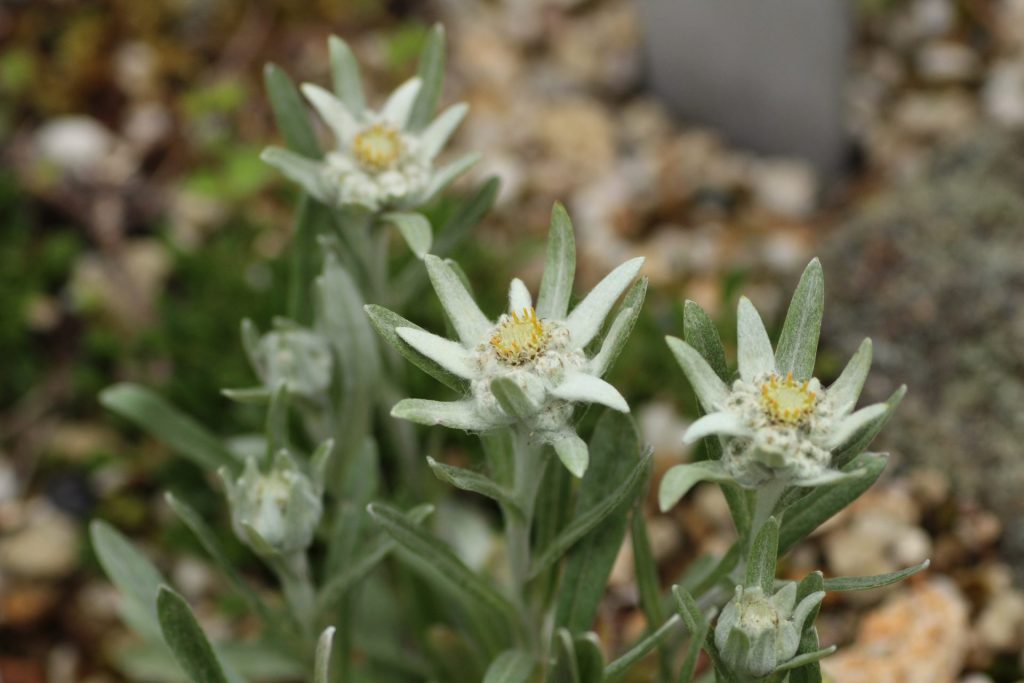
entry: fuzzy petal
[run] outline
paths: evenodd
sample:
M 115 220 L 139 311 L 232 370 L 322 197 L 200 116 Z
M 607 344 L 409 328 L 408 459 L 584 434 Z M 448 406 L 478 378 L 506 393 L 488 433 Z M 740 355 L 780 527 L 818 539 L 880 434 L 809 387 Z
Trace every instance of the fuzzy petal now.
M 340 148 L 346 148 L 350 146 L 352 140 L 359 131 L 359 126 L 354 116 L 340 99 L 327 90 L 315 84 L 305 83 L 301 87 L 303 93 L 321 118 L 334 134 Z
M 729 389 L 701 355 L 684 341 L 673 337 L 666 337 L 666 342 L 676 358 L 694 389 L 701 404 L 706 412 L 717 412 L 728 395 Z
M 425 159 L 432 160 L 438 155 L 450 137 L 462 121 L 468 110 L 468 104 L 460 103 L 451 106 L 438 116 L 421 134 L 419 151 Z
M 880 417 L 888 410 L 888 406 L 882 402 L 861 409 L 843 418 L 836 430 L 830 436 L 825 445 L 830 450 L 834 450 L 844 445 L 860 430 L 871 422 Z
M 463 345 L 468 348 L 473 347 L 485 337 L 492 324 L 481 311 L 459 278 L 449 265 L 437 256 L 426 254 L 424 260 L 430 279 L 437 294 Z
M 760 375 L 776 372 L 775 355 L 768 335 L 760 316 L 750 300 L 745 297 L 740 297 L 737 314 L 738 320 L 738 361 L 740 376 L 745 382 L 750 382 Z
M 595 376 L 583 373 L 573 373 L 565 378 L 562 383 L 550 390 L 550 394 L 558 398 L 572 402 L 580 402 L 597 403 L 627 414 L 630 410 L 628 404 L 615 387 L 604 380 Z
M 853 410 L 859 397 L 871 365 L 872 357 L 872 344 L 870 339 L 865 339 L 837 379 L 828 389 L 828 397 L 837 413 L 841 415 L 847 415 Z
M 476 409 L 475 404 L 472 400 L 467 400 L 447 402 L 418 399 L 404 399 L 393 407 L 391 414 L 394 417 L 429 426 L 441 426 L 469 431 L 486 431 L 499 425 L 481 416 Z
M 508 299 L 509 303 L 508 310 L 510 313 L 514 312 L 519 313 L 525 309 L 532 308 L 533 304 L 531 295 L 525 284 L 518 278 L 514 278 L 510 285 Z
M 691 424 L 685 433 L 683 439 L 684 443 L 693 443 L 703 437 L 715 434 L 744 437 L 752 435 L 750 431 L 743 423 L 740 417 L 733 412 L 725 411 L 720 411 L 705 415 Z
M 644 262 L 644 257 L 637 257 L 623 263 L 602 279 L 586 297 L 572 310 L 565 323 L 570 332 L 574 344 L 584 347 L 591 341 L 601 328 L 607 315 L 617 300 L 638 274 Z
M 401 84 L 390 96 L 379 114 L 386 121 L 401 130 L 405 128 L 414 102 L 422 85 L 421 78 L 414 77 Z
M 395 330 L 399 337 L 419 352 L 437 363 L 450 372 L 465 379 L 473 379 L 479 374 L 473 362 L 472 354 L 460 344 L 423 330 L 407 327 L 400 327 Z
M 322 203 L 333 205 L 335 201 L 335 196 L 328 188 L 324 178 L 325 167 L 323 163 L 297 154 L 288 150 L 278 147 L 267 147 L 261 154 L 260 158 L 266 163 L 276 168 L 291 180 L 297 183 L 308 193 Z

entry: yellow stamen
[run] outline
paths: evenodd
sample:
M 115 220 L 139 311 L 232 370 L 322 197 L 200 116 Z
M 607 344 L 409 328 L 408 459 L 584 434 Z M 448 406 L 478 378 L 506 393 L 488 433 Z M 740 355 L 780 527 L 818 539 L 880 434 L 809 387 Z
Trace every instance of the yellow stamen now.
M 799 383 L 794 380 L 791 372 L 782 380 L 776 375 L 772 375 L 766 382 L 761 385 L 761 394 L 762 406 L 772 421 L 797 425 L 804 423 L 813 411 L 815 407 L 817 397 L 815 392 L 809 390 L 810 382 L 806 381 Z
M 548 331 L 532 307 L 528 307 L 519 312 L 514 311 L 499 324 L 490 338 L 490 343 L 499 359 L 510 365 L 520 365 L 534 359 L 544 350 L 549 338 Z
M 352 147 L 352 152 L 359 164 L 368 170 L 378 172 L 385 170 L 393 166 L 399 158 L 403 150 L 403 144 L 399 132 L 391 126 L 381 123 L 376 123 L 354 136 Z

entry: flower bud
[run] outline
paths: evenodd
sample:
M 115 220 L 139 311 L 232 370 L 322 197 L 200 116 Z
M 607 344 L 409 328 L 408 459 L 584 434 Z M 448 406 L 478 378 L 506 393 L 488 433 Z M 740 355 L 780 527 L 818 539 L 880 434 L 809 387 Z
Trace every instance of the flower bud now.
M 738 675 L 759 678 L 766 676 L 796 655 L 805 620 L 813 609 L 824 598 L 825 592 L 818 592 L 808 595 L 796 606 L 797 584 L 790 583 L 771 596 L 766 596 L 760 587 L 737 586 L 734 598 L 725 606 L 715 629 L 715 643 L 725 661 Z
M 304 551 L 311 544 L 322 513 L 322 488 L 312 481 L 287 452 L 283 451 L 276 456 L 272 469 L 267 473 L 261 472 L 254 458 L 248 458 L 243 474 L 235 481 L 225 469 L 219 471 L 226 488 L 232 515 L 234 533 L 259 555 L 290 555 Z
M 285 384 L 290 394 L 311 398 L 325 391 L 330 386 L 333 362 L 328 344 L 322 337 L 308 330 L 295 328 L 269 332 L 261 338 L 255 350 L 256 361 L 259 373 L 265 384 L 272 388 Z

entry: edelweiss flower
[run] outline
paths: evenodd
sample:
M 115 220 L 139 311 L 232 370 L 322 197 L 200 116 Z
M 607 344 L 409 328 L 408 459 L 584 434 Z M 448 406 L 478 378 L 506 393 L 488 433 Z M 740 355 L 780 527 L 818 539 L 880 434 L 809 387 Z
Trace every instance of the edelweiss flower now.
M 310 330 L 290 325 L 281 325 L 279 329 L 267 333 L 260 337 L 251 352 L 251 359 L 255 369 L 266 387 L 272 390 L 283 383 L 291 394 L 311 398 L 321 395 L 327 390 L 331 382 L 333 362 L 329 345 L 322 336 Z
M 420 130 L 411 127 L 410 117 L 422 86 L 421 78 L 412 78 L 395 90 L 378 113 L 362 106 L 362 95 L 347 102 L 322 87 L 307 83 L 302 86 L 303 93 L 334 135 L 337 146 L 322 159 L 314 159 L 277 147 L 267 148 L 262 155 L 263 160 L 276 167 L 321 202 L 337 207 L 355 205 L 374 211 L 385 209 L 409 209 L 422 206 L 478 160 L 478 154 L 469 154 L 440 169 L 436 169 L 433 162 L 465 115 L 468 107 L 463 103 L 453 105 Z
M 413 327 L 396 326 L 395 331 L 404 342 L 451 373 L 468 382 L 470 395 L 462 400 L 450 402 L 407 399 L 396 405 L 391 414 L 423 424 L 436 425 L 481 432 L 518 423 L 526 426 L 534 438 L 552 445 L 571 472 L 581 477 L 587 466 L 587 446 L 570 425 L 575 403 L 597 403 L 627 413 L 628 404 L 614 387 L 601 379 L 628 334 L 640 305 L 623 306 L 597 354 L 589 359 L 584 350 L 597 335 L 616 300 L 635 278 L 644 260 L 637 257 L 621 265 L 604 278 L 570 314 L 567 310 L 576 259 L 569 220 L 556 220 L 565 210 L 556 206 L 549 243 L 549 260 L 536 309 L 524 282 L 515 278 L 510 285 L 508 311 L 495 321 L 486 318 L 450 266 L 434 255 L 424 258 L 433 286 L 459 338 L 456 342 Z
M 692 424 L 683 437 L 687 444 L 714 434 L 722 438 L 723 454 L 720 460 L 677 466 L 668 472 L 662 482 L 661 503 L 664 510 L 672 506 L 697 480 L 734 481 L 747 488 L 756 488 L 771 482 L 783 485 L 814 486 L 838 480 L 848 474 L 833 468 L 833 455 L 892 409 L 885 402 L 854 410 L 871 363 L 871 342 L 866 339 L 837 380 L 826 390 L 817 379 L 810 376 L 818 334 L 817 325 L 803 342 L 809 352 L 804 376 L 781 370 L 760 316 L 749 300 L 741 298 L 738 309 L 738 353 L 739 377 L 729 386 L 723 382 L 700 353 L 682 340 L 670 337 L 666 340 L 693 387 L 706 414 Z M 820 280 L 820 267 L 815 260 L 807 269 Z

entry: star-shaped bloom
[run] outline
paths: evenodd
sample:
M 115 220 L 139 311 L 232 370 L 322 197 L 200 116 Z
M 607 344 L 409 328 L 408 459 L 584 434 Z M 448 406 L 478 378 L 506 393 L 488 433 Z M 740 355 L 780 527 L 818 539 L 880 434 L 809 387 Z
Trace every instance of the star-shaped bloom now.
M 570 313 L 568 307 L 575 267 L 575 251 L 571 224 L 560 205 L 553 212 L 547 264 L 536 306 L 528 289 L 520 279 L 513 279 L 509 290 L 507 311 L 496 320 L 489 319 L 479 308 L 452 267 L 440 258 L 427 255 L 425 262 L 432 284 L 458 337 L 454 341 L 412 326 L 395 325 L 394 334 L 414 351 L 466 383 L 467 397 L 449 402 L 414 399 L 405 399 L 396 405 L 391 414 L 415 422 L 479 432 L 521 424 L 538 441 L 552 444 L 562 461 L 577 477 L 584 473 L 588 460 L 587 446 L 575 431 L 571 420 L 576 404 L 595 403 L 626 413 L 630 407 L 615 388 L 601 378 L 616 357 L 639 312 L 645 283 L 636 285 L 637 296 L 628 296 L 595 355 L 589 357 L 586 350 L 601 331 L 605 320 L 618 298 L 635 279 L 644 259 L 632 258 L 609 273 Z
M 663 479 L 660 498 L 663 509 L 670 507 L 698 480 L 733 481 L 746 488 L 756 488 L 771 482 L 795 486 L 814 486 L 832 482 L 848 475 L 832 466 L 834 456 L 872 425 L 878 425 L 893 407 L 885 402 L 854 410 L 871 364 L 871 343 L 866 338 L 837 380 L 827 389 L 811 375 L 819 332 L 823 286 L 820 265 L 816 260 L 809 265 L 793 303 L 801 309 L 789 312 L 794 326 L 804 324 L 804 337 L 774 351 L 760 316 L 750 301 L 741 297 L 738 308 L 738 378 L 728 386 L 694 347 L 679 339 L 670 337 L 666 340 L 690 382 L 706 414 L 694 422 L 684 434 L 684 442 L 691 443 L 705 437 L 718 436 L 723 444 L 721 460 L 676 466 Z M 798 372 L 792 371 L 794 348 L 801 348 Z
M 393 92 L 378 112 L 365 107 L 357 67 L 348 49 L 340 39 L 331 38 L 332 61 L 336 67 L 337 94 L 312 83 L 303 84 L 302 92 L 335 137 L 336 145 L 322 159 L 307 157 L 279 147 L 269 147 L 263 153 L 261 158 L 301 185 L 311 196 L 330 206 L 360 206 L 370 211 L 417 208 L 425 204 L 477 161 L 479 156 L 473 152 L 440 168 L 435 168 L 435 160 L 466 114 L 468 106 L 463 103 L 453 105 L 421 128 L 414 119 L 414 109 L 423 90 L 423 82 L 418 76 L 408 80 Z

